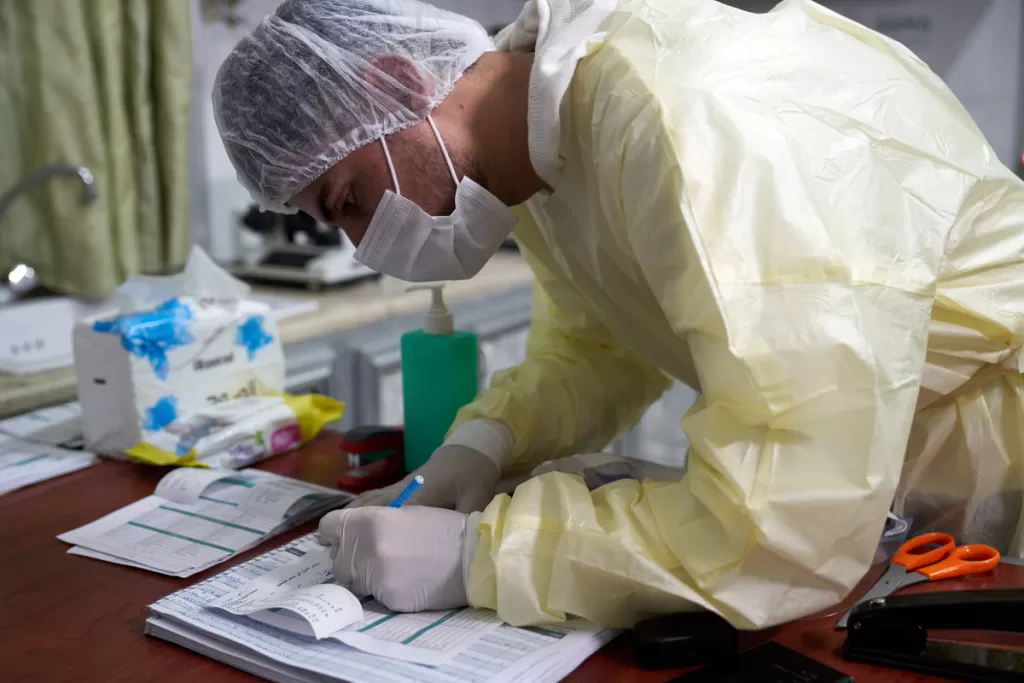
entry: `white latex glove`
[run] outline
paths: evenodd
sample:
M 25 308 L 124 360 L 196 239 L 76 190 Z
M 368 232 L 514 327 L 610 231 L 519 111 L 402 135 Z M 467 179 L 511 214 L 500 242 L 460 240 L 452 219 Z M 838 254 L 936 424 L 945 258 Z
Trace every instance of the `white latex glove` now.
M 341 585 L 347 586 L 357 595 L 370 595 L 390 610 L 404 612 L 453 609 L 468 604 L 465 577 L 478 541 L 476 526 L 480 513 L 471 515 L 443 509 L 406 506 L 400 509 L 375 507 L 331 512 L 320 521 L 318 538 L 322 544 L 329 545 L 335 579 Z
M 396 484 L 364 493 L 348 505 L 347 509 L 369 506 L 386 506 L 400 493 L 415 475 L 423 476 L 424 483 L 410 499 L 407 504 L 423 506 L 454 509 L 465 513 L 482 511 L 492 500 L 501 475 L 500 469 L 491 459 L 471 448 L 457 445 L 442 445 L 424 465 Z

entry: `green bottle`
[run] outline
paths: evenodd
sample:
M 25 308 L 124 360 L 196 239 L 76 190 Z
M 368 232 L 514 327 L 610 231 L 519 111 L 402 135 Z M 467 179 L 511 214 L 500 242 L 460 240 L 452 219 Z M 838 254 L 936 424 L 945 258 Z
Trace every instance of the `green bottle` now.
M 460 408 L 471 402 L 478 395 L 478 337 L 470 332 L 454 330 L 453 317 L 443 301 L 443 284 L 411 287 L 408 291 L 427 290 L 432 291 L 432 304 L 426 315 L 423 329 L 406 333 L 401 338 L 401 366 L 403 386 L 404 426 L 404 460 L 406 471 L 410 472 L 423 465 L 442 443 Z

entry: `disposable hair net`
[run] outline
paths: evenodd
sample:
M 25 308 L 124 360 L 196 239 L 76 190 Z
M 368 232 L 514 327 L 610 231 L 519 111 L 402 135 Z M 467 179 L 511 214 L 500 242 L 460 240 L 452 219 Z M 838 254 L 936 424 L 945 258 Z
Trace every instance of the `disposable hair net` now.
M 235 47 L 218 72 L 213 91 L 214 114 L 223 143 L 241 182 L 264 209 L 289 212 L 286 202 L 341 159 L 366 144 L 419 123 L 444 100 L 464 71 L 494 46 L 486 31 L 475 21 L 415 0 L 287 0 L 252 33 Z

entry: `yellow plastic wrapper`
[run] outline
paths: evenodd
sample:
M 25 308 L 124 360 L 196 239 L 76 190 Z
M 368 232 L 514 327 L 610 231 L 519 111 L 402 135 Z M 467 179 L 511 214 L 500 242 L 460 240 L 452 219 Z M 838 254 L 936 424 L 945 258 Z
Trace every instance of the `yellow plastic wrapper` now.
M 320 394 L 247 397 L 230 401 L 181 417 L 127 450 L 130 459 L 163 466 L 184 466 L 238 469 L 246 467 L 278 454 L 292 450 L 314 439 L 325 425 L 342 417 L 345 404 Z

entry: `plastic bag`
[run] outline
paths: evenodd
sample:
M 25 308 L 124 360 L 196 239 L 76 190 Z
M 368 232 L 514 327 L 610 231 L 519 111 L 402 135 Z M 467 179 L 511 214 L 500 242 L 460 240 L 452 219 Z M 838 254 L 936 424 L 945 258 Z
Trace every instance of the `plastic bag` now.
M 200 247 L 193 246 L 184 270 L 178 274 L 158 276 L 137 275 L 131 277 L 116 289 L 112 302 L 123 315 L 150 310 L 167 301 L 182 297 L 190 297 L 205 303 L 230 307 L 248 298 L 252 289 L 244 282 L 236 278 L 222 268 Z
M 342 403 L 325 396 L 312 394 L 299 396 L 276 396 L 250 397 L 229 401 L 176 419 L 126 451 L 129 458 L 151 464 L 240 469 L 295 448 L 314 439 L 325 425 L 341 417 L 344 407 Z

